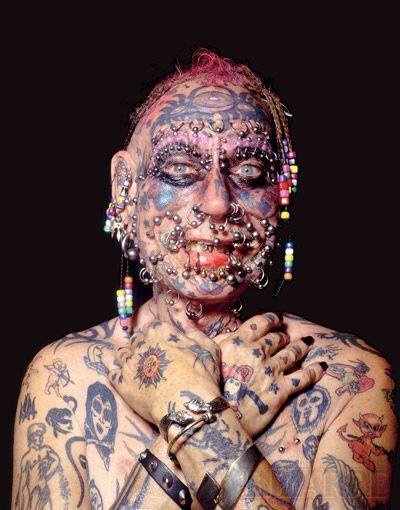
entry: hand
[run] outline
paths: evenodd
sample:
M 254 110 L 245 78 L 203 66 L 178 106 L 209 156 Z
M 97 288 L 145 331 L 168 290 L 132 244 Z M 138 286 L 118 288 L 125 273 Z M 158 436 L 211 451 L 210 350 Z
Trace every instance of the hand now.
M 233 333 L 225 334 L 215 338 L 221 349 L 221 371 L 224 382 L 224 393 L 248 434 L 254 436 L 264 429 L 274 417 L 279 409 L 287 400 L 290 395 L 318 381 L 324 373 L 324 367 L 319 363 L 312 363 L 304 368 L 285 375 L 285 373 L 307 354 L 313 342 L 312 336 L 290 341 L 288 334 L 276 330 L 283 324 L 278 316 L 272 313 L 267 313 L 262 315 L 258 315 L 245 322 Z
M 130 407 L 148 421 L 158 425 L 162 417 L 167 413 L 169 408 L 177 403 L 176 410 L 184 409 L 183 402 L 190 400 L 190 393 L 194 393 L 207 402 L 220 395 L 219 382 L 219 349 L 216 343 L 206 337 L 200 340 L 194 340 L 183 336 L 169 324 L 158 321 L 153 321 L 145 325 L 142 333 L 135 333 L 127 346 L 118 348 L 117 357 L 121 367 L 110 372 L 108 377 L 112 385 Z

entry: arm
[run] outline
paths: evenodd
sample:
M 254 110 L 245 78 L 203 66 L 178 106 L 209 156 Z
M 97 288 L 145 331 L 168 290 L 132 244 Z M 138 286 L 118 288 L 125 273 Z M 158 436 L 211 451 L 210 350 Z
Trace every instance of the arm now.
M 54 362 L 50 349 L 46 346 L 34 359 L 28 368 L 22 383 L 15 422 L 14 443 L 13 509 L 34 508 L 38 505 L 49 506 L 53 508 L 80 507 L 81 509 L 90 508 L 88 492 L 82 488 L 87 485 L 85 469 L 78 459 L 83 463 L 86 458 L 86 446 L 74 415 L 72 400 L 67 403 L 59 394 L 58 380 L 54 373 L 49 371 L 45 366 L 53 366 Z M 45 393 L 45 388 L 49 388 L 49 394 Z
M 305 508 L 311 509 L 322 508 L 326 510 L 341 509 L 363 509 L 372 508 L 377 505 L 387 505 L 390 499 L 390 491 L 393 455 L 397 439 L 397 423 L 392 407 L 392 402 L 385 398 L 393 388 L 393 380 L 387 375 L 388 364 L 374 356 L 370 363 L 374 370 L 376 384 L 371 390 L 355 395 L 336 419 L 332 422 L 321 440 L 313 468 Z
M 208 472 L 220 483 L 232 462 L 244 452 L 252 443 L 251 438 L 242 427 L 233 410 L 228 409 L 219 414 L 216 421 L 205 425 L 191 437 L 183 443 L 177 451 L 176 455 L 188 484 L 192 491 L 196 493 L 206 471 Z M 257 466 L 241 495 L 235 507 L 236 509 L 255 508 L 267 504 L 267 508 L 278 509 L 284 509 L 293 508 L 288 497 L 275 477 L 268 462 L 264 458 Z M 169 435 L 170 439 L 176 431 L 175 428 Z M 198 506 L 193 508 L 201 508 L 196 500 Z

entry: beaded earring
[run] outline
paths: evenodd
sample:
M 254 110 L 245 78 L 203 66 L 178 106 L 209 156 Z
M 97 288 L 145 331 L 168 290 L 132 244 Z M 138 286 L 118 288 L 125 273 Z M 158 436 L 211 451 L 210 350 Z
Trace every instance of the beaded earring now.
M 123 330 L 128 330 L 130 325 L 130 319 L 133 314 L 133 278 L 129 270 L 129 261 L 121 254 L 120 288 L 116 292 L 118 313 L 121 326 Z M 125 276 L 124 273 L 124 265 L 125 267 Z

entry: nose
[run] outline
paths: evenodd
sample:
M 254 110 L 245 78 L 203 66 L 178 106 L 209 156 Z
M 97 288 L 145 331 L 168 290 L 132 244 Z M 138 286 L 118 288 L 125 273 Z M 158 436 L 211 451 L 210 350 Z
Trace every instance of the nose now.
M 201 200 L 202 204 L 200 207 L 202 211 L 210 215 L 214 219 L 221 219 L 226 217 L 231 211 L 231 198 L 224 177 L 217 166 L 210 171 L 209 177 L 207 180 L 207 187 Z

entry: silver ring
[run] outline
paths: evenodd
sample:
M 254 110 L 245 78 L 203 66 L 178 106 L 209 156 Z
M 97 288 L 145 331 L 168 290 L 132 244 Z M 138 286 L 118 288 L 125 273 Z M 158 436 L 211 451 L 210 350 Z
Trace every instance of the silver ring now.
M 229 221 L 236 222 L 236 223 L 240 221 L 243 217 L 245 213 L 244 208 L 240 205 L 236 203 L 232 202 L 231 205 L 231 206 L 233 209 L 232 213 L 228 216 Z M 237 212 L 238 214 L 240 211 L 240 216 L 237 216 Z
M 260 290 L 268 285 L 269 279 L 268 275 L 265 272 L 263 268 L 260 269 L 261 276 L 257 277 L 256 279 L 252 280 L 252 283 Z
M 190 307 L 192 307 L 194 302 L 188 301 L 185 306 L 185 310 L 187 317 L 191 320 L 199 320 L 203 315 L 203 307 L 201 303 L 198 303 L 198 308 L 199 308 L 198 312 L 190 310 Z
M 173 306 L 180 301 L 180 295 L 174 291 L 170 289 L 166 292 L 166 293 L 164 297 L 166 304 L 170 306 Z M 168 299 L 168 294 L 170 293 L 174 293 L 177 295 L 177 299 L 176 303 L 173 299 Z
M 203 204 L 195 204 L 194 206 L 190 207 L 186 210 L 185 216 L 186 218 L 187 224 L 193 228 L 197 227 L 203 223 L 207 215 L 207 214 L 202 211 L 199 208 L 198 214 L 202 216 L 202 218 L 201 218 L 197 216 L 195 220 L 190 220 L 189 214 L 195 214 L 195 212 L 193 209 L 195 206 L 199 207 Z
M 145 267 L 141 269 L 139 273 L 139 278 L 143 284 L 144 283 L 146 285 L 153 283 L 153 278 L 150 272 Z M 146 273 L 147 272 L 149 276 L 147 278 Z

